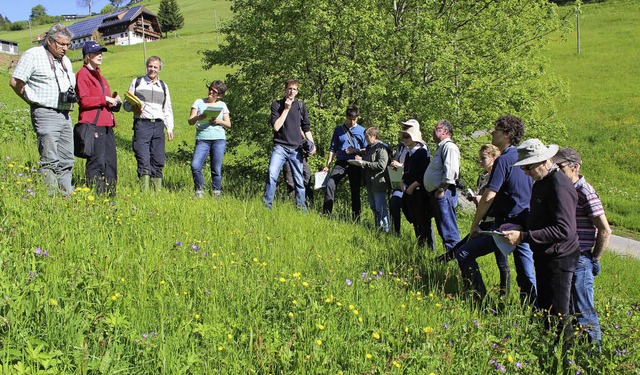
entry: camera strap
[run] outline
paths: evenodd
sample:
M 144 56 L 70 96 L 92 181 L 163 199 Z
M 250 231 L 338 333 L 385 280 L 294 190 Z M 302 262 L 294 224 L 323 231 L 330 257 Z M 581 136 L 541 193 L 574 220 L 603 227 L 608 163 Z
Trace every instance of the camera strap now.
M 47 48 L 43 46 L 47 53 L 47 56 L 49 60 L 51 69 L 52 69 L 58 88 L 59 92 L 62 92 L 56 72 L 55 64 L 53 55 L 51 53 Z M 64 65 L 64 64 L 61 58 L 60 63 L 61 65 L 63 70 L 67 76 L 70 86 L 71 88 L 71 82 L 68 71 Z

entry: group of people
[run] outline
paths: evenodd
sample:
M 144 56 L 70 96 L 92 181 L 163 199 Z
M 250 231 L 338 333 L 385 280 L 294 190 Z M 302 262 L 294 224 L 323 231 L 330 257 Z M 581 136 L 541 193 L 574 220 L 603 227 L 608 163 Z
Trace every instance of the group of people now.
M 440 119 L 430 131 L 436 148 L 432 156 L 422 136 L 419 121 L 412 119 L 402 122 L 398 133 L 401 140 L 394 151 L 380 139 L 380 130 L 376 127 L 363 128 L 359 123 L 359 109 L 353 104 L 345 110 L 345 121 L 334 129 L 326 162 L 322 169 L 326 174 L 323 214 L 332 215 L 337 187 L 346 175 L 350 186 L 352 219 L 358 221 L 361 213 L 360 190 L 365 185 L 376 226 L 385 232 L 399 233 L 402 214 L 412 224 L 419 246 L 435 249 L 433 218 L 445 249 L 444 260 L 456 259 L 467 290 L 477 299 L 485 298 L 486 290 L 477 261 L 479 257 L 493 253 L 500 272 L 500 294 L 507 295 L 510 287 L 509 255 L 513 253 L 517 281 L 522 301 L 534 305 L 546 313 L 548 329 L 554 326 L 568 337 L 573 331 L 570 316 L 575 316 L 594 344 L 600 343 L 600 328 L 594 305 L 593 281 L 600 269 L 599 261 L 606 249 L 611 231 L 598 195 L 579 172 L 583 161 L 575 149 L 546 146 L 537 139 L 524 140 L 524 123 L 517 117 L 508 114 L 495 120 L 491 144 L 481 145 L 478 162 L 483 170 L 475 191 L 465 196 L 477 205 L 468 235 L 461 241 L 456 216 L 459 194 L 460 151 L 452 139 L 455 130 L 449 121 Z M 83 67 L 74 75 L 67 53 L 72 37 L 66 26 L 54 25 L 48 32 L 43 45 L 26 50 L 16 66 L 9 83 L 17 95 L 30 105 L 33 128 L 37 135 L 41 174 L 50 194 L 72 193 L 71 171 L 74 163 L 73 127 L 70 112 L 76 102 L 79 108 L 78 122 L 95 125 L 93 151 L 86 161 L 86 182 L 100 193 L 116 195 L 117 169 L 114 113 L 122 107 L 133 114 L 133 148 L 142 189 L 161 189 L 165 159 L 165 130 L 169 141 L 173 139 L 173 112 L 168 86 L 158 77 L 163 61 L 155 55 L 146 60 L 146 75 L 133 79 L 127 91 L 136 99 L 124 99 L 112 90 L 100 70 L 102 55 L 107 49 L 90 40 L 83 45 Z M 279 175 L 283 166 L 297 206 L 305 210 L 310 172 L 306 159 L 316 153 L 307 108 L 297 97 L 300 83 L 292 79 L 285 82 L 284 96 L 270 105 L 273 144 L 263 196 L 265 206 L 272 207 Z M 226 145 L 226 130 L 231 128 L 229 109 L 221 100 L 227 89 L 223 82 L 215 81 L 207 86 L 207 96 L 193 102 L 188 122 L 196 127 L 196 141 L 191 165 L 196 198 L 206 194 L 202 170 L 208 155 L 211 159 L 212 195 L 219 196 L 222 188 L 222 161 Z M 401 177 L 398 182 L 391 179 L 390 172 Z
M 169 88 L 158 76 L 164 64 L 158 56 L 150 56 L 146 62 L 146 75 L 133 79 L 128 89 L 131 99 L 123 99 L 117 92 L 113 92 L 100 70 L 106 48 L 93 41 L 85 42 L 82 49 L 83 65 L 74 75 L 71 63 L 66 54 L 71 44 L 72 33 L 64 26 L 57 23 L 49 29 L 42 45 L 28 49 L 18 61 L 9 83 L 16 94 L 30 106 L 32 125 L 37 137 L 40 160 L 40 171 L 50 196 L 60 193 L 67 195 L 73 193 L 72 168 L 74 164 L 74 132 L 70 113 L 76 103 L 78 107 L 78 124 L 91 124 L 91 150 L 87 156 L 85 177 L 87 185 L 94 188 L 98 194 L 116 195 L 117 173 L 116 140 L 113 129 L 116 125 L 114 113 L 122 109 L 133 113 L 133 149 L 137 164 L 137 172 L 142 190 L 162 190 L 163 170 L 165 163 L 165 141 L 173 139 L 174 118 Z M 194 190 L 197 197 L 204 196 L 204 184 L 202 170 L 207 156 L 211 155 L 212 194 L 219 195 L 221 190 L 221 178 L 222 158 L 226 144 L 225 130 L 231 127 L 228 108 L 221 99 L 227 89 L 223 82 L 217 81 L 207 86 L 208 94 L 206 98 L 195 100 L 187 123 L 196 126 L 196 142 L 192 164 Z
M 401 141 L 392 156 L 388 146 L 380 140 L 380 130 L 375 127 L 365 128 L 358 124 L 359 110 L 353 104 L 347 108 L 345 121 L 334 129 L 326 163 L 321 170 L 328 172 L 322 213 L 331 215 L 338 185 L 346 175 L 350 184 L 352 220 L 358 221 L 361 213 L 360 192 L 364 183 L 376 226 L 386 232 L 400 233 L 401 214 L 412 224 L 419 245 L 434 249 L 433 218 L 445 249 L 441 260 L 457 260 L 466 288 L 475 299 L 482 300 L 487 293 L 477 261 L 479 257 L 493 253 L 500 273 L 500 295 L 508 295 L 510 288 L 509 254 L 513 255 L 521 301 L 532 305 L 544 313 L 546 326 L 564 336 L 565 342 L 571 342 L 573 333 L 572 318 L 576 319 L 591 343 L 599 345 L 601 338 L 600 326 L 594 303 L 593 281 L 600 269 L 599 261 L 607 246 L 611 231 L 598 195 L 579 172 L 583 161 L 575 149 L 546 146 L 536 138 L 522 141 L 526 129 L 521 119 L 512 115 L 501 116 L 495 121 L 491 144 L 481 145 L 477 160 L 483 170 L 478 180 L 476 191 L 469 191 L 465 198 L 475 203 L 476 209 L 468 235 L 461 241 L 455 211 L 460 193 L 458 188 L 460 153 L 452 138 L 455 131 L 448 120 L 439 120 L 431 132 L 436 151 L 431 155 L 415 118 L 402 122 L 399 134 Z M 267 207 L 271 207 L 280 169 L 288 162 L 292 172 L 297 206 L 305 208 L 305 181 L 303 173 L 306 158 L 315 153 L 306 106 L 296 99 L 300 83 L 292 79 L 286 82 L 284 98 L 271 104 L 274 145 L 264 197 Z M 392 184 L 389 172 L 400 170 L 402 178 L 398 184 Z M 303 147 L 306 141 L 312 143 L 310 148 Z

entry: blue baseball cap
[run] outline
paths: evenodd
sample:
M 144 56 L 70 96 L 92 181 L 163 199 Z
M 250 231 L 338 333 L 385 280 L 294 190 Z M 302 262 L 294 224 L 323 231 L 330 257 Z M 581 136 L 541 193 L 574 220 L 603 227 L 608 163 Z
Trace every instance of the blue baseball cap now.
M 82 49 L 83 53 L 83 57 L 84 56 L 90 53 L 103 52 L 107 52 L 107 48 L 101 46 L 97 43 L 94 41 L 88 41 L 86 42 L 85 42 Z

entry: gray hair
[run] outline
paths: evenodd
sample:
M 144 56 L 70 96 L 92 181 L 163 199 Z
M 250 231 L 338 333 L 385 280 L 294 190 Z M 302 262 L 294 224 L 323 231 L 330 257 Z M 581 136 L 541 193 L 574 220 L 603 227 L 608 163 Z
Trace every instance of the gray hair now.
M 441 127 L 445 130 L 446 130 L 449 135 L 452 136 L 453 136 L 453 128 L 449 121 L 447 120 L 440 120 L 437 122 L 437 126 Z
M 160 69 L 161 71 L 163 67 L 163 63 L 160 57 L 153 55 L 155 56 L 150 56 L 147 60 L 145 64 L 145 67 L 148 66 L 149 62 L 152 61 L 158 61 L 160 65 Z
M 54 24 L 49 30 L 46 35 L 47 39 L 53 41 L 60 36 L 68 37 L 71 41 L 73 35 L 66 26 L 65 26 L 61 24 Z

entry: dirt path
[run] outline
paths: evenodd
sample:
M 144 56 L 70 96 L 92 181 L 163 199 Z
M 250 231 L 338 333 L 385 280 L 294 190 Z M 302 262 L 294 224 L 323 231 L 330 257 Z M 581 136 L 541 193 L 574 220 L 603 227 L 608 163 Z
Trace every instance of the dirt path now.
M 636 259 L 640 259 L 640 241 L 622 237 L 616 235 L 612 235 L 610 239 L 608 250 L 614 252 L 618 254 L 632 257 Z

